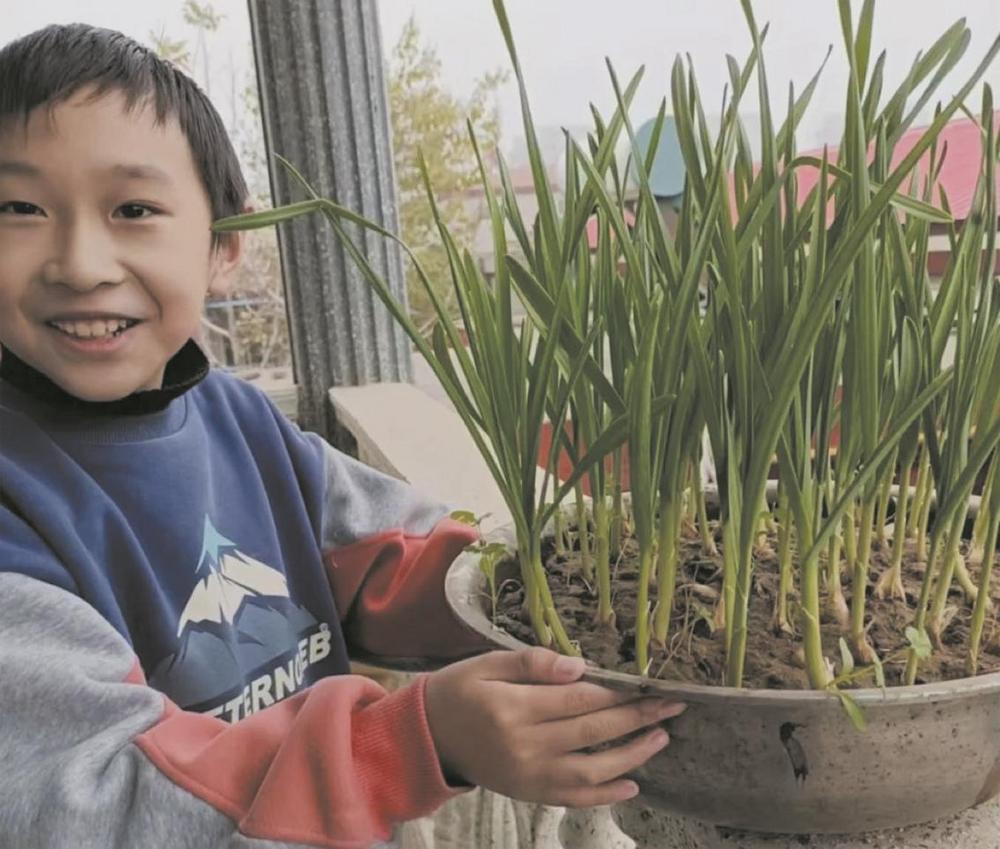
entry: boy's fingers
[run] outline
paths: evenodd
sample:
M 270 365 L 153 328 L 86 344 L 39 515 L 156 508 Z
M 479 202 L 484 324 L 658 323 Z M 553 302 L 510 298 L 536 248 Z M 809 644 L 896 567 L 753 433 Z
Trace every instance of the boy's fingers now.
M 484 655 L 477 659 L 482 665 L 481 669 L 484 677 L 512 683 L 535 684 L 567 684 L 579 679 L 586 667 L 585 661 L 579 657 L 569 657 L 540 647 L 533 647 L 528 649 L 516 651 L 499 651 Z
M 545 722 L 561 720 L 593 713 L 635 700 L 635 695 L 624 691 L 611 689 L 581 681 L 557 687 L 530 687 L 533 704 L 531 718 L 532 722 Z
M 668 745 L 669 737 L 663 729 L 656 728 L 649 731 L 619 746 L 595 753 L 585 754 L 572 754 L 561 758 L 555 778 L 557 785 L 568 788 L 593 789 L 611 782 L 640 767 L 651 757 Z
M 684 704 L 648 698 L 606 708 L 602 710 L 562 721 L 549 722 L 546 732 L 545 745 L 555 753 L 572 752 L 604 744 L 645 727 L 678 716 L 685 708 Z
M 638 794 L 639 788 L 635 782 L 627 779 L 618 779 L 595 787 L 573 788 L 557 793 L 551 800 L 547 800 L 545 804 L 577 808 L 582 808 L 616 804 L 632 798 Z

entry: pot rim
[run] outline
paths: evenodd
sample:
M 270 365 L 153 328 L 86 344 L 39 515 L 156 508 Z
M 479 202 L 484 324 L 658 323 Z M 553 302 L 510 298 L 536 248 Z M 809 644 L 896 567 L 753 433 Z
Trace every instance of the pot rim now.
M 633 673 L 618 672 L 592 665 L 584 674 L 584 680 L 615 689 L 635 690 L 642 694 L 676 697 L 688 702 L 706 702 L 724 699 L 729 703 L 751 706 L 831 702 L 840 703 L 836 693 L 806 689 L 769 690 L 698 684 L 662 679 L 647 679 Z M 445 596 L 454 614 L 464 623 L 502 649 L 515 650 L 532 647 L 496 626 L 474 600 L 488 595 L 485 575 L 479 570 L 476 552 L 463 551 L 448 568 L 445 581 Z M 973 696 L 1000 693 L 1000 671 L 982 675 L 914 685 L 844 690 L 859 706 L 890 705 L 900 706 L 948 702 Z M 506 525 L 487 535 L 488 541 L 503 541 L 511 548 L 512 525 Z

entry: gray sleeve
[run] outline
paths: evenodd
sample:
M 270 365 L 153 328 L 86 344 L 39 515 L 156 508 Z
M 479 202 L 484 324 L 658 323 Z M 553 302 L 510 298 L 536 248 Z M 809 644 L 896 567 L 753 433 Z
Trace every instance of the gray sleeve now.
M 128 643 L 86 603 L 65 591 L 20 574 L 0 573 L 0 765 L 0 846 L 16 849 L 109 849 L 115 847 L 190 849 L 305 846 L 247 838 L 229 817 L 166 778 L 133 741 L 161 718 L 164 704 L 162 694 L 144 685 L 125 682 L 136 661 Z
M 324 443 L 325 475 L 325 493 L 320 544 L 323 549 L 340 548 L 389 530 L 400 529 L 409 535 L 425 535 L 449 513 L 449 506 L 422 493 L 410 485 L 374 469 Z

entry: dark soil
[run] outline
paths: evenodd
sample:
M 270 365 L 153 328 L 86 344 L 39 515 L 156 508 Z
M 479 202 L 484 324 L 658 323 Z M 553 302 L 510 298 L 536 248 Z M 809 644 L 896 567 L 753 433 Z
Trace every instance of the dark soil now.
M 678 586 L 666 649 L 651 647 L 651 677 L 714 685 L 723 683 L 725 630 L 713 630 L 714 599 L 722 592 L 721 557 L 707 555 L 698 536 L 691 531 L 682 539 Z M 550 539 L 543 550 L 554 600 L 571 640 L 578 642 L 585 657 L 607 669 L 635 673 L 634 630 L 638 563 L 636 543 L 628 539 L 613 569 L 615 626 L 595 627 L 597 597 L 584 580 L 577 550 L 558 556 Z M 790 599 L 789 617 L 797 633 L 775 632 L 772 623 L 779 580 L 776 539 L 770 539 L 757 550 L 750 609 L 744 687 L 760 689 L 796 689 L 808 687 L 797 624 L 798 596 L 794 587 Z M 912 624 L 925 564 L 916 560 L 913 544 L 908 541 L 903 564 L 906 601 L 895 598 L 880 600 L 872 595 L 876 581 L 889 564 L 890 550 L 872 549 L 867 608 L 869 641 L 882 661 L 888 686 L 902 684 L 906 647 L 905 628 Z M 956 586 L 949 599 L 949 611 L 954 613 L 942 636 L 942 647 L 921 663 L 917 683 L 964 678 L 972 608 Z M 496 624 L 527 643 L 535 640 L 522 607 L 523 591 L 518 581 L 508 581 L 501 587 Z M 991 583 L 992 613 L 988 613 L 980 653 L 979 674 L 1000 671 L 1000 568 L 994 568 Z M 825 611 L 822 625 L 824 654 L 841 670 L 839 639 L 842 630 Z M 844 574 L 842 581 L 848 606 L 851 595 L 849 575 Z M 857 686 L 874 686 L 873 676 L 858 681 Z M 978 582 L 979 568 L 971 568 L 973 580 Z M 655 587 L 650 594 L 655 605 Z

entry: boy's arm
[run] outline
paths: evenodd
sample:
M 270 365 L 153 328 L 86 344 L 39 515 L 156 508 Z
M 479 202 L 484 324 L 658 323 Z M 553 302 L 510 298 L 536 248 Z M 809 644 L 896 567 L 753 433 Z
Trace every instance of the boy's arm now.
M 207 715 L 185 712 L 147 685 L 128 643 L 90 606 L 67 590 L 24 575 L 0 572 L 0 747 L 0 845 L 31 849 L 94 846 L 246 847 L 251 837 L 271 845 L 305 845 L 360 849 L 388 839 L 394 823 L 430 812 L 454 794 L 443 779 L 426 718 L 424 699 L 426 678 L 389 696 L 372 682 L 352 675 L 325 679 L 304 692 L 233 725 Z
M 448 508 L 404 483 L 371 468 L 322 443 L 326 485 L 322 509 L 321 544 L 344 631 L 351 646 L 377 656 L 453 659 L 489 649 L 489 644 L 461 623 L 446 604 L 444 589 L 445 572 L 458 555 L 479 537 L 476 529 L 448 518 Z

